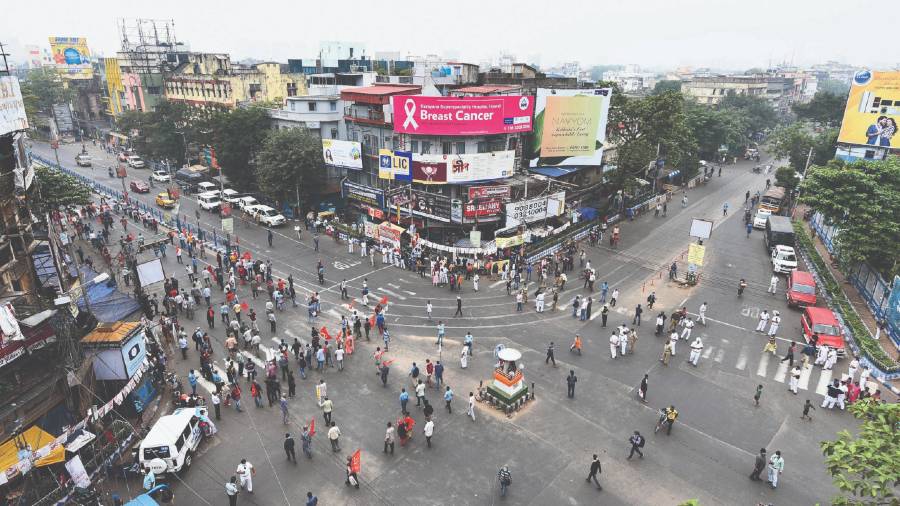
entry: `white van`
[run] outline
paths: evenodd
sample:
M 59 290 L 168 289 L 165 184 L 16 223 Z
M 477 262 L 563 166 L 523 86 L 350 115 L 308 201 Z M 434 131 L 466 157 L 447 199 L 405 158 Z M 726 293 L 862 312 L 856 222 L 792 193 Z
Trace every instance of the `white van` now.
M 219 185 L 207 181 L 203 181 L 196 184 L 198 194 L 202 193 L 206 193 L 219 190 Z
M 771 258 L 774 273 L 790 273 L 797 269 L 797 261 L 795 251 L 793 247 L 782 245 L 776 245 L 772 251 Z
M 198 203 L 201 208 L 207 211 L 214 211 L 218 209 L 221 205 L 220 194 L 218 191 L 211 191 L 213 192 L 202 193 L 198 195 Z
M 139 463 L 143 470 L 152 470 L 157 476 L 167 473 L 177 473 L 190 467 L 194 453 L 197 449 L 203 437 L 202 431 L 200 426 L 201 418 L 198 414 L 204 417 L 208 415 L 206 406 L 194 408 L 179 408 L 169 415 L 160 417 L 140 444 L 138 451 Z

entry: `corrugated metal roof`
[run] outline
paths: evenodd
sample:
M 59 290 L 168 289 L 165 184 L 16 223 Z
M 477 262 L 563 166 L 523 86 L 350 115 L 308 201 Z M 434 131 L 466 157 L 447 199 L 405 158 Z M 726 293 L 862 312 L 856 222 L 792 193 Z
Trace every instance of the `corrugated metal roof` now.
M 140 322 L 117 322 L 109 324 L 104 324 L 99 326 L 93 331 L 80 340 L 84 344 L 105 344 L 120 343 L 136 329 L 140 326 Z

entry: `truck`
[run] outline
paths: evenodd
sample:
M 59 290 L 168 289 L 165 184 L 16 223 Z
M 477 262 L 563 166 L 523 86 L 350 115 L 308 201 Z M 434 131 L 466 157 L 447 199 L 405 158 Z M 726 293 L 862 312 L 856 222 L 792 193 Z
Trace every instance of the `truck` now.
M 793 247 L 795 246 L 795 235 L 794 230 L 789 218 L 783 216 L 769 215 L 766 222 L 765 229 L 765 244 L 770 252 L 778 245 Z

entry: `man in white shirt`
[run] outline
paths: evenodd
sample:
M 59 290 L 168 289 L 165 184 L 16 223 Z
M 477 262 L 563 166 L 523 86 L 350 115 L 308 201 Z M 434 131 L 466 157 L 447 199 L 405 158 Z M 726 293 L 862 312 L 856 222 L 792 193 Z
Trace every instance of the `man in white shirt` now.
M 773 296 L 776 292 L 776 288 L 778 283 L 778 276 L 775 274 L 773 274 L 767 292 L 773 294 Z
M 708 306 L 707 302 L 703 302 L 699 308 L 699 311 L 698 322 L 702 323 L 705 327 L 706 323 L 706 314 L 708 307 Z
M 773 312 L 771 319 L 771 325 L 768 332 L 768 336 L 775 336 L 779 328 L 780 323 L 781 319 L 779 312 L 777 310 Z
M 241 463 L 237 466 L 236 473 L 240 481 L 240 485 L 241 489 L 246 489 L 248 493 L 252 493 L 252 478 L 255 474 L 255 470 L 252 464 L 245 459 L 241 459 Z
M 688 318 L 685 318 L 684 324 L 684 328 L 680 337 L 685 340 L 690 340 L 692 330 L 694 326 L 694 322 Z
M 768 311 L 764 309 L 759 314 L 759 319 L 758 324 L 755 330 L 758 332 L 764 332 L 769 319 Z
M 433 435 L 434 427 L 434 420 L 429 420 L 425 423 L 423 431 L 426 439 L 428 449 L 431 448 L 431 439 Z
M 691 349 L 689 361 L 695 368 L 697 365 L 703 349 L 703 344 L 701 338 L 698 336 L 690 346 Z
M 613 332 L 609 339 L 611 358 L 615 359 L 617 355 L 617 347 L 619 343 L 619 335 L 618 330 Z

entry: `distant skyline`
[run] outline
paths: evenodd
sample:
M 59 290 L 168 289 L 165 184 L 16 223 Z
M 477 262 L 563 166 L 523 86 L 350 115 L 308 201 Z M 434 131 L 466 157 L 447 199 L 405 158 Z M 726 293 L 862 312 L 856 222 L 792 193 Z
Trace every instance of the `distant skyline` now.
M 365 42 L 369 57 L 377 51 L 398 51 L 417 55 L 436 54 L 474 63 L 491 60 L 503 53 L 516 55 L 521 62 L 538 60 L 544 68 L 570 61 L 578 61 L 583 69 L 606 64 L 637 64 L 645 68 L 670 69 L 685 66 L 737 70 L 787 63 L 804 66 L 832 60 L 867 68 L 890 69 L 900 66 L 900 49 L 860 35 L 867 25 L 848 23 L 861 12 L 881 12 L 887 4 L 866 0 L 850 3 L 833 0 L 760 0 L 750 4 L 733 0 L 647 0 L 632 2 L 558 0 L 553 2 L 526 0 L 517 3 L 458 0 L 451 6 L 423 1 L 398 0 L 378 4 L 354 0 L 333 4 L 307 4 L 277 0 L 257 4 L 227 0 L 213 3 L 164 0 L 137 3 L 106 0 L 82 0 L 76 9 L 49 8 L 41 3 L 14 1 L 3 6 L 4 20 L 0 25 L 0 41 L 8 46 L 14 60 L 25 60 L 21 51 L 27 44 L 48 47 L 48 36 L 85 36 L 93 53 L 112 57 L 119 48 L 118 18 L 174 19 L 176 36 L 194 51 L 229 53 L 235 61 L 247 58 L 285 62 L 289 58 L 315 57 L 321 40 L 343 40 Z

